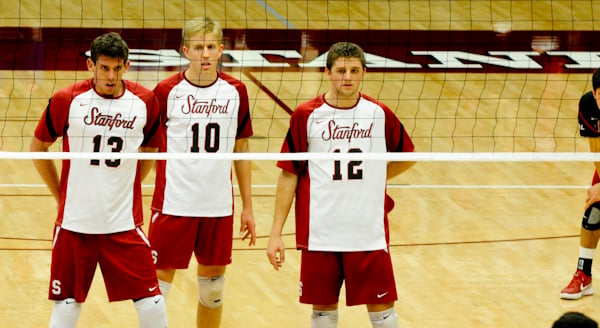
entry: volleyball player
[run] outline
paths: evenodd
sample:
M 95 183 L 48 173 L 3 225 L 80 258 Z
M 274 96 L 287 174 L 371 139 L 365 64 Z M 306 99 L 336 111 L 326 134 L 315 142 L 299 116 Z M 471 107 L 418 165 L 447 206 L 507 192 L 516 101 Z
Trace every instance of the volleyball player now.
M 143 218 L 140 181 L 149 171 L 153 162 L 144 161 L 140 163 L 134 159 L 121 159 L 117 156 L 113 159 L 81 159 L 63 160 L 60 178 L 53 160 L 34 160 L 35 166 L 59 205 L 53 240 L 49 299 L 55 301 L 49 327 L 76 327 L 82 304 L 86 299 L 97 265 L 101 267 L 109 301 L 132 299 L 139 316 L 140 327 L 167 327 L 165 302 L 161 296 L 148 240 L 142 230 Z M 160 143 L 158 103 L 152 91 L 134 82 L 122 80 L 129 67 L 127 44 L 116 32 L 98 36 L 91 44 L 91 58 L 87 59 L 88 70 L 93 73 L 93 78 L 76 83 L 54 94 L 38 124 L 30 146 L 31 151 L 47 151 L 58 138 L 62 136 L 62 149 L 67 152 L 130 153 L 156 150 Z
M 598 242 L 600 238 L 600 203 L 596 202 L 589 205 L 589 195 L 586 201 L 588 204 L 582 219 L 580 234 L 580 238 L 579 257 L 576 271 L 568 286 L 561 290 L 560 297 L 564 299 L 578 299 L 584 296 L 593 294 L 592 281 L 592 264 Z M 597 69 L 592 76 L 592 90 L 584 94 L 579 101 L 579 114 L 578 116 L 580 135 L 588 138 L 591 152 L 600 152 L 600 131 L 598 121 L 600 117 L 600 69 Z M 594 162 L 595 168 L 592 185 L 600 182 L 598 173 L 600 170 L 600 162 Z
M 199 288 L 199 301 L 197 305 L 197 327 L 219 327 L 221 319 L 226 266 L 231 263 L 234 207 L 231 160 L 195 159 L 170 159 L 157 162 L 157 172 L 149 235 L 154 255 L 162 295 L 167 296 L 176 271 L 187 268 L 193 252 L 197 261 L 197 276 Z M 161 151 L 172 153 L 224 153 L 249 151 L 248 138 L 253 134 L 246 87 L 242 82 L 218 70 L 218 64 L 223 52 L 222 29 L 217 21 L 207 18 L 196 18 L 187 22 L 182 31 L 184 55 L 191 61 L 188 68 L 160 82 L 154 90 L 159 100 L 166 142 Z M 240 233 L 243 241 L 248 237 L 251 247 L 256 241 L 255 226 L 251 198 L 251 162 L 246 160 L 233 161 L 242 202 Z
M 386 180 L 403 172 L 412 166 L 415 162 L 389 162 L 374 160 L 323 160 L 281 161 L 276 164 L 282 169 L 277 185 L 274 220 L 266 254 L 276 271 L 284 264 L 285 248 L 281 234 L 295 196 L 296 247 L 301 250 L 300 303 L 312 304 L 311 327 L 336 327 L 338 319 L 338 299 L 343 281 L 346 285 L 346 305 L 366 304 L 373 327 L 398 327 L 398 318 L 394 308 L 397 295 L 389 248 L 387 214 L 393 207 L 393 201 L 386 193 Z M 325 73 L 331 82 L 330 90 L 307 102 L 300 104 L 291 116 L 290 125 L 282 149 L 283 153 L 303 152 L 342 153 L 387 152 L 411 152 L 414 148 L 412 141 L 401 123 L 386 105 L 360 92 L 360 86 L 366 72 L 365 54 L 357 44 L 341 42 L 332 45 L 327 56 Z

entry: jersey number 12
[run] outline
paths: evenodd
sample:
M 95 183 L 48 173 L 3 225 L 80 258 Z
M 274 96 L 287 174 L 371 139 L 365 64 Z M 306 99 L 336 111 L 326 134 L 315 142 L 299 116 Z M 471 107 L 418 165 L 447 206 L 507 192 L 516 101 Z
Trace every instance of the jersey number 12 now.
M 362 169 L 359 167 L 362 163 L 362 161 L 349 161 L 347 165 L 347 180 L 358 180 L 362 179 L 363 175 Z M 332 175 L 333 180 L 342 180 L 343 177 L 341 171 L 341 164 L 339 160 L 334 160 L 334 172 L 333 177 Z M 352 153 L 361 153 L 362 151 L 358 148 L 352 148 L 347 152 Z M 333 153 L 340 153 L 340 149 L 336 149 Z

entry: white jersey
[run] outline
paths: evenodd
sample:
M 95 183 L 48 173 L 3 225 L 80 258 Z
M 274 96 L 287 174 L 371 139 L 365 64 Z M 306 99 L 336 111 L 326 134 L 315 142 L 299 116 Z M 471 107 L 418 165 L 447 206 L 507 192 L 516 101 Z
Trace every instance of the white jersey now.
M 278 166 L 299 176 L 296 198 L 296 231 L 298 248 L 319 251 L 363 251 L 387 249 L 386 194 L 387 162 L 375 160 L 310 160 L 308 161 L 279 161 Z M 337 108 L 326 103 L 323 95 L 300 105 L 292 115 L 289 131 L 281 152 L 365 152 L 412 151 L 414 147 L 400 122 L 386 106 L 369 97 L 362 95 L 353 108 Z
M 236 139 L 251 137 L 252 132 L 246 88 L 242 82 L 224 73 L 219 73 L 217 80 L 211 85 L 204 87 L 197 86 L 185 79 L 184 71 L 159 83 L 154 90 L 160 103 L 164 124 L 165 144 L 162 150 L 171 153 L 233 153 Z M 171 159 L 158 162 L 156 185 L 152 208 L 168 215 L 195 217 L 217 217 L 233 215 L 233 189 L 231 172 L 232 164 L 230 160 L 182 159 Z
M 92 80 L 87 80 L 55 93 L 36 129 L 35 136 L 42 141 L 53 141 L 63 136 L 63 150 L 71 152 L 97 152 L 136 153 L 141 145 L 160 127 L 157 102 L 151 91 L 131 81 L 124 81 L 125 89 L 124 94 L 117 98 L 104 98 L 95 92 Z M 138 173 L 138 160 L 116 159 L 75 159 L 63 161 L 60 190 L 60 200 L 57 224 L 70 231 L 93 234 L 110 233 L 131 230 L 143 224 L 143 214 L 141 205 L 141 190 Z M 159 142 L 155 141 L 157 148 Z

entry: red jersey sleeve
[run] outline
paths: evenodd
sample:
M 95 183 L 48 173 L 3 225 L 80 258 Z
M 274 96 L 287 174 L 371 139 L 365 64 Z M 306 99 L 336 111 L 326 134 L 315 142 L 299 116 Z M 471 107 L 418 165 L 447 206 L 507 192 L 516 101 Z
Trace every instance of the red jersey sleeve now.
M 308 147 L 307 124 L 308 118 L 314 109 L 323 103 L 320 96 L 310 101 L 300 104 L 292 114 L 290 120 L 290 125 L 281 149 L 281 153 L 299 153 L 308 151 Z M 282 160 L 277 162 L 277 166 L 285 170 L 298 175 L 306 169 L 307 165 L 307 161 L 286 161 Z
M 138 83 L 130 81 L 126 81 L 126 85 L 127 89 L 136 95 L 146 104 L 147 116 L 146 123 L 144 127 L 144 139 L 141 146 L 156 148 L 159 148 L 162 143 L 162 133 L 160 133 L 162 128 L 160 122 L 160 109 L 157 97 L 155 96 L 154 92 Z
M 384 105 L 382 105 L 384 109 L 386 117 L 386 143 L 388 152 L 414 152 L 414 145 L 404 126 L 403 125 L 391 110 Z
M 93 87 L 93 83 L 91 79 L 90 80 L 82 81 L 60 90 L 55 93 L 49 101 L 47 106 L 42 115 L 38 123 L 34 133 L 35 137 L 44 142 L 53 142 L 57 140 L 57 138 L 62 137 L 67 128 L 70 108 L 74 98 L 81 93 L 87 91 Z
M 238 126 L 236 134 L 236 139 L 247 138 L 253 135 L 253 128 L 252 128 L 247 89 L 244 83 L 234 77 L 222 72 L 219 72 L 219 77 L 224 80 L 231 85 L 235 87 L 239 96 L 238 121 Z

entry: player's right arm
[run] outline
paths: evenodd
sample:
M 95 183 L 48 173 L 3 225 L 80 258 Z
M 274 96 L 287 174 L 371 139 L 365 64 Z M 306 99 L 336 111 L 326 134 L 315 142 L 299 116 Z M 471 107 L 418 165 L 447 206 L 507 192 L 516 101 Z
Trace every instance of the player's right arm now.
M 279 177 L 276 190 L 274 218 L 271 232 L 267 248 L 267 255 L 270 262 L 276 271 L 283 265 L 285 259 L 285 246 L 282 239 L 282 233 L 283 227 L 287 219 L 295 194 L 296 188 L 298 181 L 298 176 L 285 170 L 282 170 Z
M 58 173 L 57 168 L 53 160 L 37 159 L 33 159 L 34 166 L 54 197 L 58 204 L 59 201 L 59 177 Z M 45 142 L 41 140 L 34 136 L 31 142 L 30 147 L 30 152 L 47 152 L 49 148 L 54 142 Z

